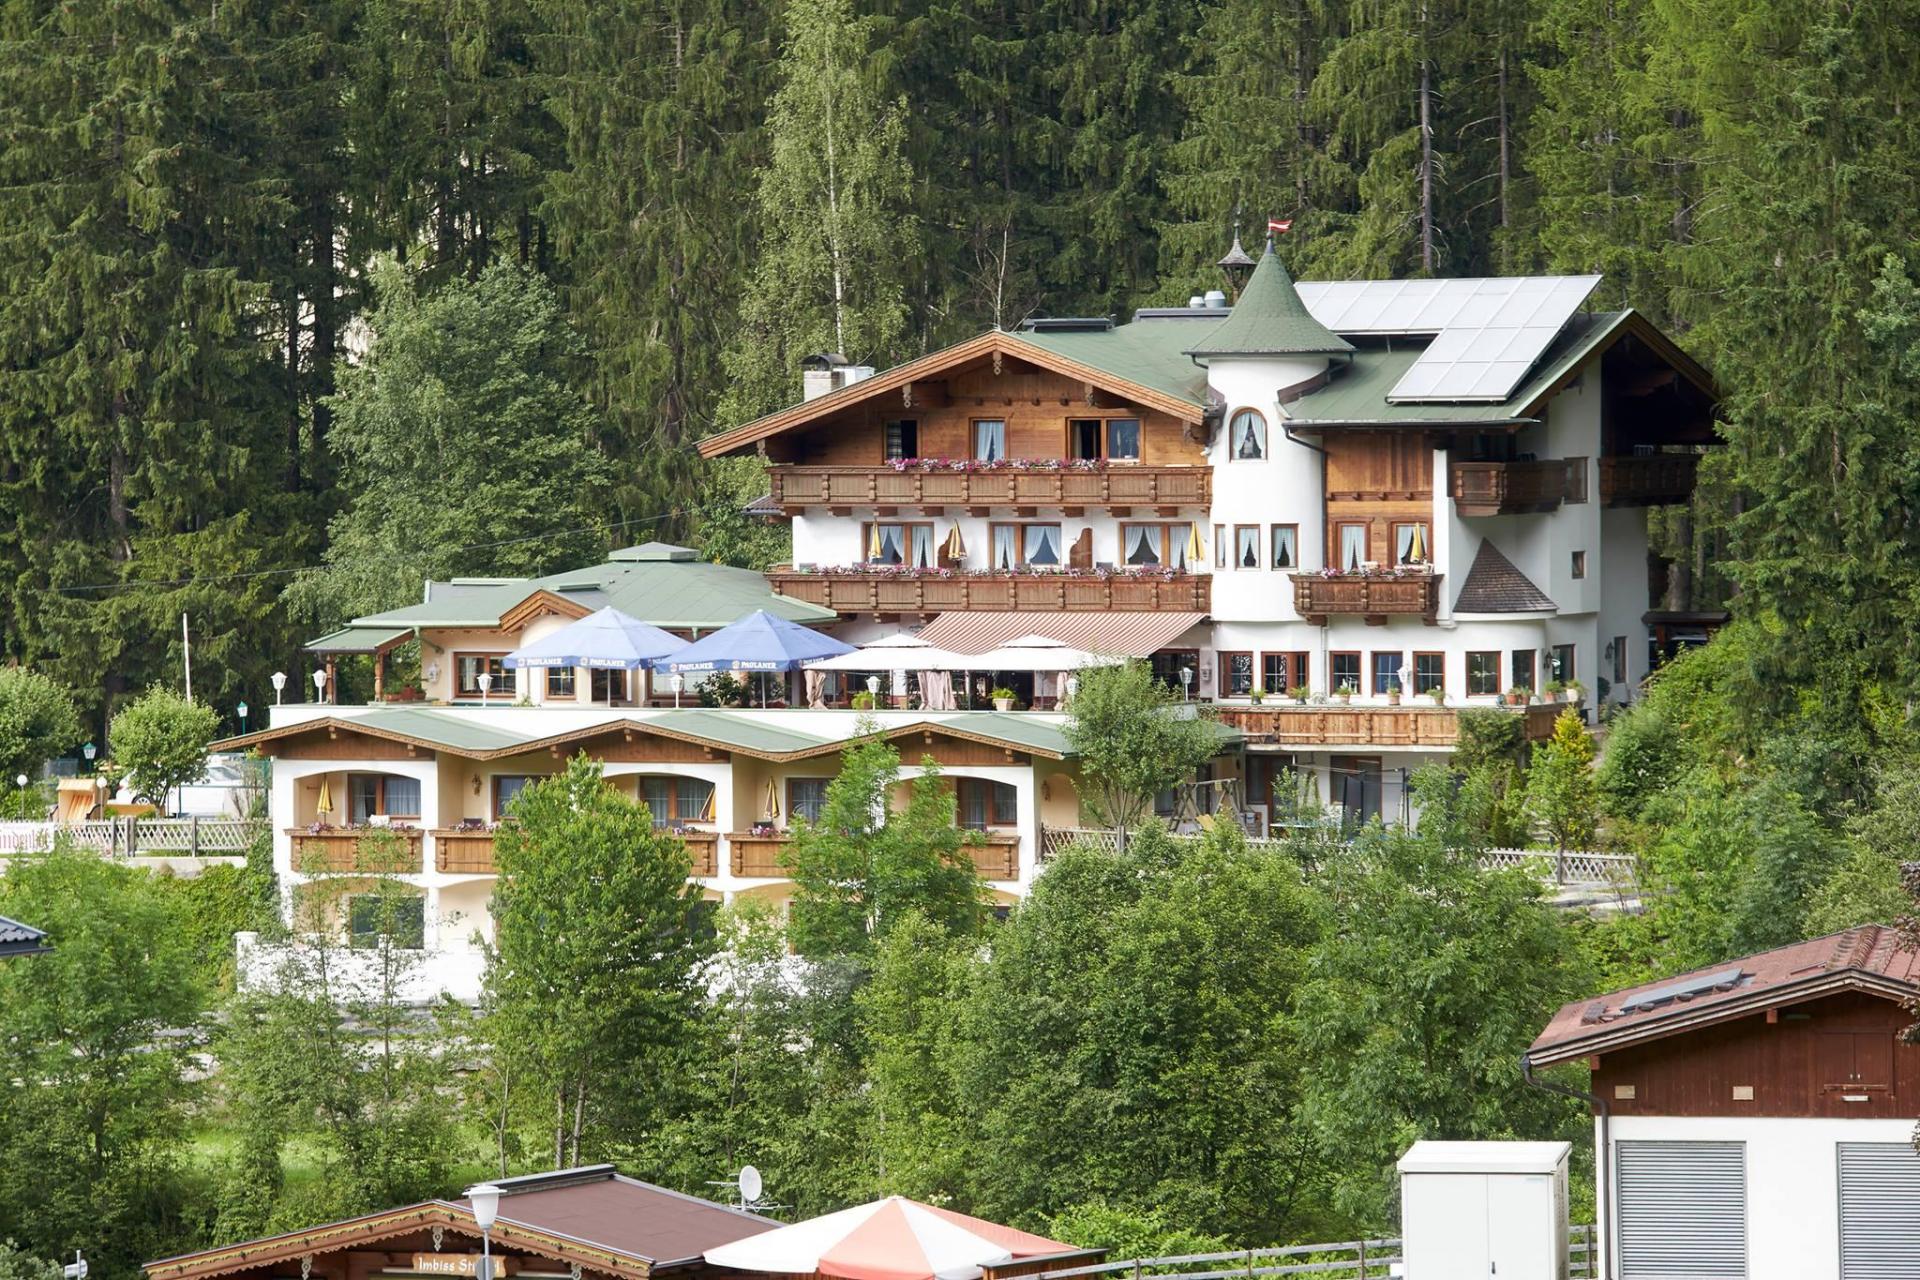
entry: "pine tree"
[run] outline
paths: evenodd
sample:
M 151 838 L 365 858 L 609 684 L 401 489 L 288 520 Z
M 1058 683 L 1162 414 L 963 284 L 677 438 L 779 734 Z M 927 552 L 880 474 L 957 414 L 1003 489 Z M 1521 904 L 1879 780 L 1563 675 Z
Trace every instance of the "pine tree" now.
M 869 23 L 855 17 L 850 0 L 791 0 L 783 12 L 784 39 L 778 72 L 780 83 L 767 120 L 772 153 L 755 200 L 760 240 L 737 337 L 725 360 L 732 381 L 723 404 L 722 422 L 735 423 L 792 401 L 799 359 L 810 352 L 840 352 L 859 362 L 887 364 L 901 356 L 907 333 L 904 281 L 914 232 L 907 210 L 911 173 L 903 157 L 905 102 L 886 103 L 863 81 L 862 64 L 869 50 Z

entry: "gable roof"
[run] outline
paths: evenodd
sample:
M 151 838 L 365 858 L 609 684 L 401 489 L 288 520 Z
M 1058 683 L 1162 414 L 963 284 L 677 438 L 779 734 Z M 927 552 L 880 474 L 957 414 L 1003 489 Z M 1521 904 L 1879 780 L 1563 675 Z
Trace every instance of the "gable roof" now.
M 664 1267 L 697 1263 L 705 1250 L 778 1227 L 773 1219 L 625 1177 L 608 1164 L 498 1180 L 503 1193 L 492 1234 L 494 1242 L 638 1280 Z M 439 1228 L 478 1242 L 479 1234 L 468 1200 L 433 1200 L 296 1231 L 147 1263 L 144 1268 L 151 1280 L 193 1280 L 264 1267 L 318 1253 L 352 1248 Z
M 1305 354 L 1343 354 L 1353 352 L 1353 345 L 1331 331 L 1311 314 L 1269 241 L 1244 291 L 1225 320 L 1211 327 L 1186 354 L 1198 357 L 1242 357 Z
M 44 931 L 0 915 L 0 959 L 48 953 L 53 949 Z
M 1484 538 L 1455 602 L 1454 612 L 1472 614 L 1557 612 L 1557 605 L 1513 564 L 1490 539 Z
M 1564 1005 L 1535 1040 L 1526 1055 L 1534 1066 L 1544 1066 L 1618 1049 L 1843 991 L 1859 991 L 1902 1003 L 1920 993 L 1920 955 L 1904 947 L 1896 930 L 1887 926 L 1867 925 Z

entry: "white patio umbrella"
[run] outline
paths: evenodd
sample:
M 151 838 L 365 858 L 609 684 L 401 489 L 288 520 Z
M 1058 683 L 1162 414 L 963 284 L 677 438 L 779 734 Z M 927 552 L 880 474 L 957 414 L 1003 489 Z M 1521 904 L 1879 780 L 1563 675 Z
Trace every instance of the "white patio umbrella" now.
M 1039 673 L 1064 673 L 1091 667 L 1117 665 L 1125 659 L 1090 652 L 1042 635 L 1035 634 L 1017 638 L 985 653 L 967 658 L 968 669 L 983 671 L 1013 671 Z
M 963 670 L 972 659 L 936 646 L 905 632 L 881 637 L 858 648 L 852 652 L 807 663 L 806 670 L 835 671 L 880 671 Z
M 845 1280 L 979 1280 L 985 1267 L 1000 1267 L 1021 1259 L 1084 1253 L 1077 1247 L 901 1197 L 895 1196 L 751 1236 L 705 1252 L 709 1265 L 725 1269 L 841 1278 Z

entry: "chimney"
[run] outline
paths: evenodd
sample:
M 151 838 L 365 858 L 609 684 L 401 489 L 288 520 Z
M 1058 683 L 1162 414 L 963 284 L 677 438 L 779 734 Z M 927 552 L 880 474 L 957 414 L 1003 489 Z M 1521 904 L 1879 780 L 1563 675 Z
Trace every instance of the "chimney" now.
M 838 353 L 815 353 L 802 358 L 803 402 L 810 401 L 838 389 L 845 383 L 839 374 L 848 367 L 847 357 Z

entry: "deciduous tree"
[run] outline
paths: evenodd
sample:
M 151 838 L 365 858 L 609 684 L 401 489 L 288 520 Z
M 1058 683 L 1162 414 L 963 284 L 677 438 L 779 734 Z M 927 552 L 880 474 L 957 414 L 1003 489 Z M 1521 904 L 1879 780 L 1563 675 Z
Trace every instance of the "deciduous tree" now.
M 158 684 L 116 714 L 109 729 L 109 747 L 114 766 L 123 772 L 132 794 L 144 801 L 164 805 L 171 790 L 199 779 L 205 772 L 208 748 L 219 726 L 219 716 L 210 706 L 190 700 Z

